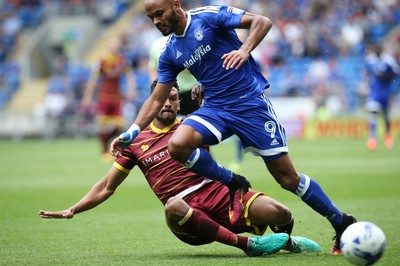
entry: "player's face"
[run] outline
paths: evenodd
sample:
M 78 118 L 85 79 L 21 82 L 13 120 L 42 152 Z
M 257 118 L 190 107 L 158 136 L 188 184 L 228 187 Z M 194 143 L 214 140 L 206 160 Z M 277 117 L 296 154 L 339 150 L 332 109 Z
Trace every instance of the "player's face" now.
M 175 32 L 178 27 L 179 17 L 174 8 L 172 0 L 145 0 L 145 8 L 147 15 L 152 21 L 152 22 L 163 35 L 167 36 L 172 33 Z
M 174 87 L 173 87 L 170 93 L 169 97 L 165 102 L 163 107 L 160 111 L 156 117 L 159 121 L 160 122 L 166 125 L 168 125 L 172 124 L 175 120 L 180 107 L 178 90 Z

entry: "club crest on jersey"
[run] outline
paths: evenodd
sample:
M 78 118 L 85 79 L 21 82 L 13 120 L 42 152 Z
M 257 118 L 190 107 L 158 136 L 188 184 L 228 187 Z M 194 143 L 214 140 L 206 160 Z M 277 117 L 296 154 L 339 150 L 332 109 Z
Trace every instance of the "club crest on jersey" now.
M 147 145 L 142 145 L 141 148 L 143 151 L 147 151 L 149 148 L 149 146 Z
M 195 37 L 197 41 L 202 41 L 203 37 L 203 31 L 200 29 L 199 29 L 195 31 L 194 36 Z

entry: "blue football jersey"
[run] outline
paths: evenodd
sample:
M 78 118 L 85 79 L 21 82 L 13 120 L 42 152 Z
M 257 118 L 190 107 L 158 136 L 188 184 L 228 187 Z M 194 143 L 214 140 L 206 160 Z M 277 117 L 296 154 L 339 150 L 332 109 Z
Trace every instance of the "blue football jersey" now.
M 193 76 L 201 83 L 205 91 L 205 98 L 204 105 L 213 106 L 218 106 L 231 105 L 245 100 L 249 98 L 258 97 L 265 89 L 269 87 L 269 83 L 262 74 L 260 69 L 252 56 L 237 70 L 233 69 L 227 70 L 222 67 L 223 61 L 221 57 L 225 54 L 239 49 L 242 43 L 235 32 L 235 28 L 239 27 L 241 19 L 245 11 L 240 9 L 227 6 L 207 6 L 202 8 L 191 9 L 188 13 L 188 21 L 183 35 L 179 36 L 175 34 L 170 35 L 165 47 L 159 58 L 158 73 L 158 82 L 163 83 L 168 83 L 174 81 L 179 73 L 184 69 L 188 69 Z
M 370 95 L 369 97 L 375 100 L 388 99 L 391 95 L 393 87 L 396 77 L 400 74 L 400 70 L 398 65 L 394 58 L 387 54 L 383 54 L 378 57 L 376 54 L 371 54 L 366 57 L 366 69 L 370 76 Z

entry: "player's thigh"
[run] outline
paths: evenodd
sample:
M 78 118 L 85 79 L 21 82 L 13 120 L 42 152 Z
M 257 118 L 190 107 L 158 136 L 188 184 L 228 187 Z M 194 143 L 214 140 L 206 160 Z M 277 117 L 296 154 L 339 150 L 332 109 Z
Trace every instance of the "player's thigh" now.
M 192 127 L 184 125 L 180 125 L 177 129 L 173 134 L 168 142 L 167 148 L 170 155 L 176 160 L 182 163 L 185 163 L 191 155 L 195 149 L 201 146 L 202 140 L 201 135 L 192 128 Z
M 276 200 L 268 196 L 264 195 L 260 195 L 253 201 L 249 208 L 249 212 L 248 217 L 253 225 L 278 225 L 282 224 L 286 222 L 290 219 L 291 215 L 289 208 Z
M 383 108 L 383 106 L 382 102 L 377 99 L 373 98 L 368 98 L 365 104 L 365 108 L 368 112 L 373 113 L 378 113 L 382 112 Z
M 202 137 L 193 127 L 186 125 L 181 124 L 176 130 L 171 137 L 169 141 L 169 147 L 176 147 L 181 149 L 183 148 L 190 147 L 194 149 L 195 148 L 199 147 L 202 143 Z
M 263 96 L 245 102 L 239 110 L 246 109 L 245 111 L 237 112 L 227 112 L 226 115 L 227 120 L 234 133 L 240 138 L 245 152 L 261 156 L 272 156 L 288 151 L 287 142 L 284 127 L 281 125 L 276 116 L 271 103 L 268 99 Z
M 190 206 L 182 199 L 178 197 L 171 197 L 167 202 L 165 205 L 165 216 L 166 222 L 169 227 L 172 231 L 179 232 L 181 229 L 179 222 L 183 220 L 185 216 L 190 215 L 189 210 L 190 210 Z
M 299 175 L 295 169 L 291 160 L 288 154 L 284 154 L 284 155 L 274 160 L 270 161 L 266 164 L 267 168 L 276 181 L 284 188 L 290 191 L 294 192 L 297 188 L 300 181 Z
M 201 107 L 200 109 L 190 115 L 184 120 L 182 124 L 190 127 L 194 129 L 201 137 L 202 145 L 215 145 L 219 143 L 229 137 L 233 135 L 232 131 L 229 124 L 222 118 L 227 116 L 225 112 L 218 109 L 207 107 Z

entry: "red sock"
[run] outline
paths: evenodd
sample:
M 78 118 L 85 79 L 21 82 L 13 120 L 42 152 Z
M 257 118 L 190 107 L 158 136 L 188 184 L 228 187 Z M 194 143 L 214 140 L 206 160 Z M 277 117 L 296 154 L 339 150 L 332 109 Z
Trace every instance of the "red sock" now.
M 118 130 L 116 127 L 115 129 L 114 129 L 110 131 L 105 131 L 98 133 L 98 136 L 101 142 L 103 153 L 108 153 L 108 149 L 109 143 L 112 138 L 117 135 L 119 131 Z
M 99 138 L 101 143 L 102 151 L 103 153 L 107 153 L 108 152 L 108 148 L 109 134 L 104 132 L 100 132 L 99 134 L 98 132 L 98 136 Z
M 190 209 L 187 213 L 192 212 L 192 213 L 189 219 L 185 221 L 180 225 L 190 234 L 199 235 L 203 237 L 208 237 L 210 242 L 216 241 L 224 244 L 237 247 L 241 249 L 246 252 L 248 247 L 248 237 L 243 236 L 239 236 L 232 232 L 226 228 L 220 225 L 201 212 Z

